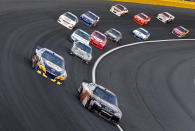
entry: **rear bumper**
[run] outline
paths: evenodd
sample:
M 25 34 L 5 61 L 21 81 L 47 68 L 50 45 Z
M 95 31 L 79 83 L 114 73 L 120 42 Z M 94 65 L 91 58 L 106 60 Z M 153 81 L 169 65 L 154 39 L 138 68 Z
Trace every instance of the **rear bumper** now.
M 144 21 L 139 20 L 135 18 L 133 18 L 133 21 L 140 25 L 147 25 L 149 23 L 145 23 Z

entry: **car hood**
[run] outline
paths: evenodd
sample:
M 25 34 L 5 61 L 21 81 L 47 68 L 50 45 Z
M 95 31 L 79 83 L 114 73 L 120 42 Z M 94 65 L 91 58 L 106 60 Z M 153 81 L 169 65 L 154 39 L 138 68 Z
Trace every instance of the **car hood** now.
M 47 72 L 56 76 L 59 76 L 63 74 L 65 70 L 66 69 L 61 68 L 53 63 L 45 59 L 43 59 L 46 70 L 46 72 Z
M 177 28 L 174 29 L 175 32 L 180 34 L 184 34 L 185 33 L 181 31 Z
M 118 37 L 112 33 L 110 32 L 106 32 L 107 35 L 115 39 L 119 38 Z
M 95 20 L 84 14 L 82 16 L 85 20 L 89 21 L 94 22 Z
M 89 45 L 89 41 L 78 35 L 79 34 L 74 33 L 72 36 L 77 40 L 75 41 L 80 41 L 81 42 Z
M 134 30 L 133 33 L 134 33 L 138 36 L 144 38 L 148 36 L 144 34 L 137 30 Z
M 89 56 L 92 55 L 82 50 L 77 47 L 74 46 L 72 50 L 74 53 L 84 57 L 85 58 L 91 57 Z
M 77 22 L 75 21 L 74 21 L 69 18 L 65 16 L 62 16 L 63 20 L 64 20 L 69 23 L 71 24 L 75 24 Z

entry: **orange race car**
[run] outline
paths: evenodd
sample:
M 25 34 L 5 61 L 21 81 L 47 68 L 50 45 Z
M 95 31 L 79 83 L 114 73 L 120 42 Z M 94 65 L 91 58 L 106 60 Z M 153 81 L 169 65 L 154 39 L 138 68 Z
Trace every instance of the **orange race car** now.
M 147 25 L 150 20 L 151 20 L 151 17 L 150 17 L 143 13 L 138 13 L 140 14 L 135 15 L 133 19 L 133 21 L 134 21 L 139 24 L 142 25 Z

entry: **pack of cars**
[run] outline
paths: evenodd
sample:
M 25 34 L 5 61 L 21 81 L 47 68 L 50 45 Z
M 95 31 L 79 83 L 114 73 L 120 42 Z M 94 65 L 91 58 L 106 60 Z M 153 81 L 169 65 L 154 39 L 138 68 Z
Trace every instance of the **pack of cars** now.
M 95 83 L 82 82 L 78 90 L 78 96 L 82 104 L 89 109 L 97 113 L 101 116 L 115 123 L 119 123 L 122 117 L 122 113 L 118 106 L 118 102 L 117 97 L 114 93 L 106 88 Z M 103 49 L 106 45 L 108 39 L 109 40 L 115 43 L 119 43 L 122 38 L 122 33 L 118 30 L 114 28 L 110 28 L 104 32 L 106 33 L 101 33 L 100 31 L 94 30 L 91 35 L 81 29 L 76 29 L 71 35 L 69 39 L 73 44 L 70 50 L 70 55 L 76 56 L 81 59 L 87 64 L 92 61 L 92 49 L 91 44 L 99 49 Z M 36 72 L 44 77 L 49 79 L 59 85 L 61 85 L 63 81 L 67 79 L 67 72 L 66 72 L 64 59 L 63 57 L 48 49 L 37 46 L 32 55 L 32 67 Z M 77 26 L 79 21 L 90 27 L 95 27 L 99 21 L 101 17 L 90 11 L 88 11 L 80 15 L 79 20 L 78 20 L 77 16 L 70 12 L 65 12 L 64 14 L 60 15 L 57 21 L 58 23 L 71 30 Z M 143 28 L 138 28 L 132 31 L 132 35 L 140 40 L 148 40 L 150 37 L 150 32 Z M 146 25 L 151 21 L 151 17 L 143 13 L 139 13 L 133 17 L 133 20 L 141 26 Z M 128 9 L 124 6 L 120 4 L 116 4 L 110 8 L 110 12 L 118 16 L 123 16 L 128 13 Z M 174 21 L 175 17 L 171 14 L 167 12 L 164 12 L 157 14 L 156 18 L 160 21 L 164 23 L 171 23 Z M 178 37 L 184 37 L 189 34 L 189 30 L 182 26 L 178 26 L 172 30 L 172 34 Z

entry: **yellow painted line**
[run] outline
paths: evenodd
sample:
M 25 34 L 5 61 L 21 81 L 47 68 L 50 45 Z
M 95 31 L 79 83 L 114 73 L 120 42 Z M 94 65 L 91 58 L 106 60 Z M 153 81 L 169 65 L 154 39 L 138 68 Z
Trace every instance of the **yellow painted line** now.
M 128 2 L 134 3 L 147 4 L 156 5 L 167 6 L 178 7 L 182 8 L 186 8 L 195 9 L 195 2 L 192 2 L 180 0 L 110 0 L 108 1 L 113 1 Z

